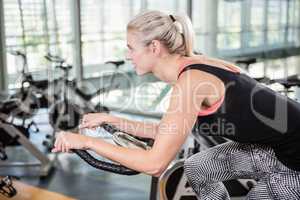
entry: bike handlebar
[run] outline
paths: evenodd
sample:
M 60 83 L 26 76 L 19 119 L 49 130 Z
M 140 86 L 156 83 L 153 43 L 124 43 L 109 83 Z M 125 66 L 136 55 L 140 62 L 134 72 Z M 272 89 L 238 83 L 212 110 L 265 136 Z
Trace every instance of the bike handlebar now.
M 62 58 L 58 56 L 50 54 L 49 52 L 48 54 L 44 56 L 48 61 L 55 63 L 60 63 L 61 64 L 65 62 L 66 61 Z
M 94 157 L 89 153 L 85 150 L 72 149 L 74 150 L 71 150 L 75 153 L 86 162 L 93 167 L 99 169 L 106 171 L 111 172 L 122 175 L 136 175 L 140 173 L 140 172 L 133 170 L 121 165 L 117 164 L 115 164 L 99 160 Z M 117 132 L 120 132 L 117 128 L 111 125 L 107 124 L 104 124 L 100 126 L 108 132 L 113 135 L 114 134 Z

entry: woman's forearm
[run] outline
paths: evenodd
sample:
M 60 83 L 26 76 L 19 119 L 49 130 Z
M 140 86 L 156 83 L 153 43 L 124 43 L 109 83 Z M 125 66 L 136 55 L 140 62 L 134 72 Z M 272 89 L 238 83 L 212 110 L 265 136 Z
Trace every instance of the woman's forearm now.
M 114 125 L 121 130 L 127 133 L 140 137 L 146 138 L 150 138 L 155 139 L 155 138 L 157 131 L 158 124 L 156 123 L 146 122 L 142 122 L 125 119 L 123 118 L 110 115 L 108 116 L 107 122 L 112 124 Z
M 104 157 L 128 167 L 128 168 L 145 173 L 150 175 L 157 176 L 161 174 L 161 164 L 156 160 L 158 160 L 150 150 L 134 149 L 126 148 L 111 144 L 97 138 L 92 138 L 90 137 L 87 143 L 86 148 L 91 150 Z

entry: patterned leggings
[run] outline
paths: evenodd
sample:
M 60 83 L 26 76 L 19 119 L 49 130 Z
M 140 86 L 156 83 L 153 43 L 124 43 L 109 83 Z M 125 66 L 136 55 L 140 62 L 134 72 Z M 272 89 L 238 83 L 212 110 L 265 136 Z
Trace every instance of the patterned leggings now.
M 269 200 L 273 199 L 280 200 L 293 200 L 300 199 L 300 172 L 292 170 L 284 166 L 276 157 L 272 148 L 263 145 L 251 144 L 242 144 L 234 142 L 226 142 L 226 143 L 216 146 L 192 156 L 185 161 L 184 168 L 189 183 L 197 195 L 198 198 L 202 200 L 209 200 L 230 199 L 229 195 L 225 187 L 221 181 L 236 179 L 249 178 L 259 180 L 255 186 L 249 192 L 246 199 L 257 200 Z

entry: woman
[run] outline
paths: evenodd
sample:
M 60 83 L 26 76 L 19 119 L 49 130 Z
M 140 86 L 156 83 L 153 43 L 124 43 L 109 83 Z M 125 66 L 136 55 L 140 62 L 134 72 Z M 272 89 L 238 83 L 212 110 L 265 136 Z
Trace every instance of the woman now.
M 160 176 L 178 152 L 193 127 L 200 134 L 219 135 L 235 141 L 216 146 L 208 150 L 194 155 L 185 162 L 185 172 L 192 187 L 200 199 L 229 199 L 229 195 L 221 181 L 240 178 L 254 178 L 259 180 L 256 186 L 252 188 L 248 195 L 248 199 L 300 199 L 300 147 L 299 126 L 295 121 L 300 118 L 300 106 L 293 101 L 277 95 L 272 91 L 260 85 L 255 81 L 241 72 L 239 68 L 227 62 L 200 55 L 193 55 L 193 42 L 194 34 L 190 20 L 186 16 L 168 15 L 158 11 L 149 11 L 140 14 L 130 21 L 127 27 L 127 43 L 129 51 L 127 57 L 131 60 L 138 75 L 152 73 L 161 80 L 171 84 L 173 88 L 168 109 L 162 118 L 159 124 L 152 124 L 132 121 L 102 113 L 88 114 L 83 117 L 82 128 L 94 128 L 105 122 L 114 124 L 120 129 L 133 135 L 148 138 L 153 138 L 155 142 L 151 150 L 144 150 L 130 149 L 111 145 L 102 140 L 71 133 L 64 133 L 58 135 L 53 152 L 67 152 L 71 149 L 88 149 L 130 168 L 154 176 Z M 271 120 L 279 114 L 280 120 Z M 286 107 L 288 112 L 283 112 Z

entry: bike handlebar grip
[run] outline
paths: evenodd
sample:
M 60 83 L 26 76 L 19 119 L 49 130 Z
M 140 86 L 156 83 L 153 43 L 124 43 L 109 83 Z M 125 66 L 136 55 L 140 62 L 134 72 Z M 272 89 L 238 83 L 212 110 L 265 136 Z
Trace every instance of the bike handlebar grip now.
M 81 150 L 75 149 L 73 150 L 71 150 L 75 153 L 81 158 L 85 161 L 90 165 L 95 168 L 110 172 L 122 175 L 136 175 L 140 173 L 123 166 L 98 160 L 95 158 L 85 150 Z
M 73 152 L 77 154 L 77 155 L 91 166 L 95 168 L 110 172 L 111 172 L 122 175 L 135 175 L 139 174 L 139 172 L 128 168 L 124 166 L 116 164 L 110 163 L 103 161 L 99 160 L 94 157 L 89 153 L 85 150 L 72 149 Z M 105 123 L 100 126 L 106 131 L 113 135 L 115 132 L 119 131 L 115 126 L 108 124 Z

